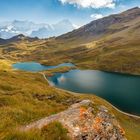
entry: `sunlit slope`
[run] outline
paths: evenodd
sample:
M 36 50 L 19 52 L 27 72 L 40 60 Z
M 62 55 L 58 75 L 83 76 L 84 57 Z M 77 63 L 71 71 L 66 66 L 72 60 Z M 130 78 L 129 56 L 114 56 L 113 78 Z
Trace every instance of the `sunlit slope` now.
M 88 48 L 85 54 L 86 55 L 82 55 L 81 59 L 77 60 L 81 67 L 83 64 L 85 67 L 94 69 L 94 67 L 98 69 L 110 71 L 121 72 L 127 73 L 140 74 L 140 28 L 140 18 L 138 18 L 132 22 L 128 24 L 129 28 L 119 32 L 115 33 L 111 35 L 106 35 L 108 36 L 104 37 L 97 41 L 94 41 L 85 45 Z M 113 26 L 109 28 L 115 28 L 113 24 Z

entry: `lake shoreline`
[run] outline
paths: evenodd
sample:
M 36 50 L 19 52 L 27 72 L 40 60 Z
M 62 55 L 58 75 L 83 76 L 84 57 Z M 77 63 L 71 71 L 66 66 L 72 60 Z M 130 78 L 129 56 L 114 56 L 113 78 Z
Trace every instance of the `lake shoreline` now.
M 45 74 L 41 72 L 42 73 L 40 73 L 50 86 L 58 90 L 72 94 L 77 95 L 77 94 L 81 94 L 82 93 L 74 92 L 70 91 L 59 88 L 56 87 L 51 84 L 50 83 L 50 82 L 47 78 Z M 137 118 L 135 119 L 140 119 L 140 116 L 135 115 L 122 111 L 110 103 L 104 99 L 109 105 L 117 111 L 121 113 L 130 117 Z M 97 96 L 97 95 L 96 94 L 96 96 Z

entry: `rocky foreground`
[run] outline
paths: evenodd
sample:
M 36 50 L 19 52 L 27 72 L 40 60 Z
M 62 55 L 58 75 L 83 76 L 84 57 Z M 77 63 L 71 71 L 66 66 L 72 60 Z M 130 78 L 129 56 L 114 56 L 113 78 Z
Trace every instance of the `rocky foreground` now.
M 64 111 L 55 115 L 54 115 L 47 117 L 21 128 L 21 131 L 28 131 L 32 129 L 41 129 L 49 124 L 49 123 L 57 121 L 61 123 L 67 129 L 69 133 L 68 134 L 72 140 L 127 140 L 125 137 L 125 132 L 122 127 L 121 127 L 117 121 L 114 116 L 109 113 L 106 107 L 103 106 L 95 107 L 94 103 L 89 100 L 84 100 L 80 102 L 72 105 L 71 107 Z

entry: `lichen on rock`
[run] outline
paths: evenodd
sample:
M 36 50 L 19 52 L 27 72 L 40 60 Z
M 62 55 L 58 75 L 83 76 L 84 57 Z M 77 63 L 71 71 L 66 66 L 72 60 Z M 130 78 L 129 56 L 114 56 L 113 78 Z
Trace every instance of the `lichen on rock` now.
M 94 103 L 89 100 L 84 100 L 80 102 L 72 105 L 71 107 L 66 110 L 55 115 L 50 116 L 33 123 L 21 128 L 22 131 L 27 131 L 33 129 L 41 129 L 45 126 L 46 126 L 50 123 L 56 121 L 60 122 L 68 131 L 69 132 L 68 134 L 72 140 L 126 140 L 125 136 L 125 132 L 121 126 L 119 124 L 115 117 L 110 113 L 109 112 L 107 108 L 103 106 L 98 106 L 98 110 L 94 111 Z

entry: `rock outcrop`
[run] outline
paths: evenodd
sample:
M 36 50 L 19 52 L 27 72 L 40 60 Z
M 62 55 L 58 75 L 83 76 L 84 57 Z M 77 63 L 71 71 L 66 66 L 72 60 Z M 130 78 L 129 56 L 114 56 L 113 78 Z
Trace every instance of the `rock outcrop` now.
M 109 113 L 106 107 L 102 106 L 97 107 L 89 100 L 84 100 L 80 102 L 73 105 L 68 109 L 62 112 L 55 115 L 50 116 L 42 119 L 36 122 L 30 124 L 26 126 L 21 128 L 21 131 L 28 131 L 32 129 L 41 129 L 46 126 L 50 123 L 56 121 L 61 122 L 64 127 L 68 129 L 69 135 L 73 140 L 126 140 L 125 136 L 125 132 L 122 128 L 117 121 L 114 116 Z

